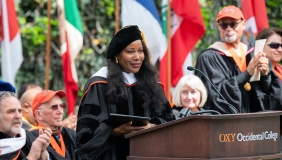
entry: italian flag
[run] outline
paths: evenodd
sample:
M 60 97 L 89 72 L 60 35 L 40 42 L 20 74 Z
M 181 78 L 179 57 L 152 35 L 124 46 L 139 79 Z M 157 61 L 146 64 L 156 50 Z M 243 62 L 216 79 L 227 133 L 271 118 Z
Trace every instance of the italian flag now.
M 162 0 L 162 7 L 161 11 L 162 17 L 162 31 L 166 38 L 166 46 L 164 46 L 165 48 L 165 52 L 162 52 L 160 56 L 159 71 L 160 72 L 159 74 L 161 83 L 163 84 L 166 95 L 168 96 L 168 91 L 171 89 L 167 88 L 171 86 L 168 83 L 168 65 L 171 65 L 169 64 L 168 63 L 167 53 L 168 41 L 167 42 L 168 36 L 167 34 L 168 30 L 168 24 L 167 26 L 168 20 L 168 16 L 167 18 L 168 10 L 168 0 Z M 170 100 L 171 97 L 166 97 Z
M 171 8 L 172 8 L 170 20 L 170 30 L 171 52 L 171 59 L 168 63 L 167 55 L 167 51 L 160 56 L 160 79 L 165 87 L 166 94 L 170 89 L 176 86 L 181 77 L 188 73 L 187 66 L 193 66 L 192 59 L 192 51 L 194 47 L 198 41 L 203 36 L 205 32 L 205 28 L 204 23 L 200 9 L 200 4 L 199 6 L 198 0 L 171 0 Z M 162 8 L 163 32 L 167 37 L 167 8 L 168 0 L 162 0 Z M 170 64 L 171 70 L 170 77 L 168 77 L 168 68 Z M 168 78 L 170 78 L 171 84 L 168 84 Z
M 63 69 L 65 89 L 67 95 L 66 100 L 67 98 L 68 114 L 75 112 L 75 107 L 77 96 L 78 90 L 78 86 L 77 82 L 78 82 L 77 74 L 75 64 L 75 59 L 81 49 L 83 45 L 83 32 L 81 20 L 79 12 L 77 5 L 76 0 L 57 0 L 58 4 L 58 9 L 60 28 L 61 53 L 62 57 L 63 65 Z
M 22 49 L 22 45 L 19 26 L 18 24 L 17 15 L 15 9 L 14 0 L 0 0 L 1 17 L 0 18 L 1 24 L 0 28 L 1 34 L 1 66 L 2 80 L 11 83 L 14 87 L 15 85 L 15 79 L 17 72 L 21 65 L 23 60 Z

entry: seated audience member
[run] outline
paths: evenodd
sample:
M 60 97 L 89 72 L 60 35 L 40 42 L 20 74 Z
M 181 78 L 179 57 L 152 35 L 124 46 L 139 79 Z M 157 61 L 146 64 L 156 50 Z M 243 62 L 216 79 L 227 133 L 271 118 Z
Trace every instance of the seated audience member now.
M 281 61 L 282 57 L 282 29 L 278 28 L 267 28 L 262 30 L 261 30 L 256 37 L 256 40 L 262 39 L 266 39 L 266 42 L 263 49 L 263 52 L 266 53 L 267 58 L 270 60 L 272 68 L 272 70 L 279 78 L 281 82 L 282 80 L 282 66 L 278 63 Z
M 34 88 L 39 89 L 37 90 L 42 90 L 42 87 L 34 83 L 25 83 L 27 84 L 23 84 L 18 91 L 18 99 L 21 99 L 22 95 L 28 90 Z
M 59 159 L 75 160 L 79 159 L 75 157 L 75 138 L 76 134 L 74 130 L 62 126 L 63 116 L 65 105 L 60 98 L 64 98 L 67 94 L 65 92 L 60 90 L 58 91 L 47 90 L 43 90 L 35 96 L 32 102 L 32 106 L 33 114 L 36 119 L 38 123 L 38 128 L 43 128 L 47 127 L 52 129 L 52 133 L 50 145 L 46 148 L 49 154 L 51 159 Z M 38 132 L 34 128 L 30 131 L 33 135 L 37 136 Z
M 39 160 L 37 159 L 45 160 L 48 158 L 48 154 L 46 148 L 49 144 L 50 141 L 51 131 L 48 127 L 44 131 L 40 129 L 39 131 L 39 135 L 37 138 L 32 136 L 29 132 L 27 132 L 21 128 L 22 122 L 22 109 L 19 101 L 14 93 L 6 91 L 7 92 L 0 92 L 0 151 L 1 151 L 0 155 L 0 159 L 7 160 L 19 160 L 23 159 L 30 160 Z
M 194 75 L 184 75 L 179 81 L 173 93 L 173 97 L 172 101 L 174 105 L 172 109 L 173 109 L 173 113 L 176 119 L 182 118 L 182 116 L 188 116 L 190 111 L 203 111 L 204 109 L 202 108 L 204 105 L 207 99 L 207 92 L 206 88 L 200 78 Z M 181 117 L 180 118 L 180 114 L 186 112 L 186 115 L 181 115 Z M 188 107 L 188 110 L 183 110 Z
M 29 130 L 31 128 L 35 126 L 37 126 L 37 122 L 33 115 L 32 108 L 32 101 L 36 94 L 37 94 L 42 91 L 42 89 L 37 87 L 38 88 L 32 88 L 23 93 L 20 99 L 20 102 L 23 109 L 22 114 L 23 121 L 23 125 L 22 128 L 26 129 L 24 130 Z
M 41 91 L 43 90 L 39 85 L 32 83 L 27 83 L 23 85 L 22 84 L 22 88 L 21 86 L 18 93 L 18 98 L 21 99 L 22 99 L 22 97 L 25 93 L 27 91 L 31 89 L 33 89 L 37 91 Z M 72 113 L 69 115 L 63 121 L 63 126 L 67 127 L 71 129 L 76 129 L 77 115 Z M 31 116 L 29 119 L 24 115 L 23 127 L 24 129 L 28 129 L 32 127 L 32 126 L 29 125 L 32 124 L 34 125 L 36 123 L 33 121 L 28 121 L 33 119 L 32 118 Z M 21 102 L 23 108 L 30 108 L 30 106 L 28 106 L 34 97 L 35 95 L 34 93 L 31 95 L 26 95 L 24 96 L 28 96 L 28 101 L 25 101 Z M 27 104 L 23 106 L 24 103 L 26 103 Z M 28 115 L 33 115 L 29 113 L 28 113 Z M 23 111 L 28 111 L 29 110 L 25 110 Z M 24 112 L 22 113 L 26 114 Z

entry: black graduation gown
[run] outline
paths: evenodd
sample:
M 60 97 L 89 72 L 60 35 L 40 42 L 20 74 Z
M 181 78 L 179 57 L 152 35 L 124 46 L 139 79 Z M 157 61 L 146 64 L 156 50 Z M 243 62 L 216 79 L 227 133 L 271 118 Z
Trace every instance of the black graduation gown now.
M 174 119 L 169 102 L 165 100 L 167 102 L 164 109 L 160 110 L 155 109 L 151 106 L 143 108 L 142 106 L 143 102 L 140 97 L 137 96 L 136 91 L 135 85 L 127 86 L 129 95 L 127 100 L 116 104 L 112 104 L 108 102 L 106 97 L 107 85 L 106 79 L 102 77 L 95 76 L 91 77 L 85 86 L 84 91 L 84 96 L 82 97 L 78 114 L 76 145 L 76 153 L 81 159 L 88 160 L 125 160 L 129 153 L 129 140 L 124 138 L 124 136 L 112 136 L 110 135 L 113 128 L 110 124 L 107 124 L 107 120 L 110 113 L 114 113 L 130 115 L 151 117 L 150 123 L 161 124 Z
M 47 152 L 49 153 L 50 159 L 55 160 L 79 160 L 79 159 L 75 154 L 75 142 L 76 132 L 72 129 L 68 129 L 70 128 L 63 127 L 61 133 L 64 140 L 65 145 L 66 149 L 66 152 L 65 157 L 63 157 L 59 154 L 56 151 L 51 145 L 51 142 L 50 144 L 47 148 Z M 29 132 L 34 136 L 32 137 L 38 137 L 39 135 L 39 134 L 38 130 L 33 130 Z
M 22 128 L 27 131 L 28 131 L 32 128 L 29 122 L 27 122 L 24 120 L 22 120 Z
M 250 82 L 252 88 L 249 92 L 244 89 L 244 84 L 250 80 L 250 76 L 246 71 L 241 73 L 241 72 L 235 63 L 232 57 L 227 56 L 214 49 L 209 49 L 200 54 L 196 64 L 196 68 L 202 71 L 211 81 L 217 88 L 227 101 L 235 107 L 241 113 L 245 113 L 269 110 L 281 109 L 282 101 L 281 99 L 282 95 L 282 89 L 278 78 L 271 70 L 268 76 L 261 76 L 261 80 L 257 82 Z M 195 74 L 201 78 L 207 88 L 208 94 L 208 99 L 204 107 L 205 109 L 212 110 L 216 110 L 224 114 L 232 113 L 227 105 L 216 101 L 216 98 L 220 98 L 219 94 L 215 90 L 207 81 L 201 73 L 195 72 Z M 251 53 L 246 55 L 247 65 L 253 56 L 253 53 Z M 238 79 L 244 80 L 242 84 L 238 84 Z

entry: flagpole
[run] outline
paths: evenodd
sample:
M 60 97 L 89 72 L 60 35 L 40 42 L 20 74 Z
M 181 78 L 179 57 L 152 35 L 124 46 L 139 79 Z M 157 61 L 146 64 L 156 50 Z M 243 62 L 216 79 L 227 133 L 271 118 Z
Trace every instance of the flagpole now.
M 119 24 L 120 20 L 120 0 L 115 0 L 115 32 L 117 32 L 120 28 L 120 22 Z
M 45 68 L 45 89 L 49 89 L 49 77 L 50 61 L 50 42 L 51 38 L 50 34 L 51 32 L 51 27 L 50 23 L 51 15 L 50 13 L 51 9 L 51 0 L 48 0 L 47 16 L 48 16 L 47 32 L 46 47 L 46 51 Z
M 167 97 L 169 101 L 170 102 L 171 102 L 171 98 L 172 98 L 170 90 L 171 88 L 171 24 L 170 26 L 171 22 L 171 3 L 170 5 L 171 1 L 169 0 L 168 0 L 167 7 L 168 7 L 167 10 L 167 41 L 168 45 L 167 54 L 167 63 L 168 71 L 167 69 L 168 74 L 166 75 L 168 75 L 167 80 L 168 84 L 167 82 Z

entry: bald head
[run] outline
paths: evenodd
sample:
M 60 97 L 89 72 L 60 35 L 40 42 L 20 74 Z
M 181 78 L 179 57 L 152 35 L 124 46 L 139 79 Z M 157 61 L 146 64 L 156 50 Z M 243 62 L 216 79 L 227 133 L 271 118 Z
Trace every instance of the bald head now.
M 42 89 L 38 87 L 39 88 L 33 88 L 29 89 L 25 92 L 23 94 L 20 99 L 21 105 L 23 105 L 23 103 L 31 102 L 29 103 L 31 103 L 36 94 L 42 91 Z
M 18 91 L 18 99 L 21 99 L 22 95 L 28 90 L 34 88 L 38 88 L 42 89 L 39 85 L 32 83 L 27 83 L 23 85 L 22 85 Z
M 21 105 L 23 109 L 22 115 L 27 121 L 33 125 L 37 125 L 37 122 L 33 115 L 32 110 L 32 101 L 36 94 L 40 93 L 42 90 L 41 88 L 38 87 L 29 89 L 21 96 L 20 101 Z

